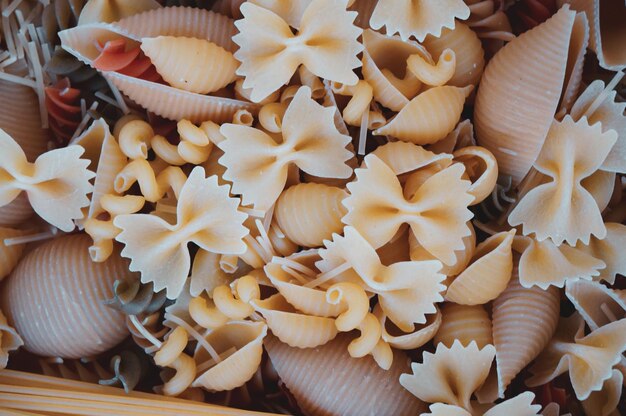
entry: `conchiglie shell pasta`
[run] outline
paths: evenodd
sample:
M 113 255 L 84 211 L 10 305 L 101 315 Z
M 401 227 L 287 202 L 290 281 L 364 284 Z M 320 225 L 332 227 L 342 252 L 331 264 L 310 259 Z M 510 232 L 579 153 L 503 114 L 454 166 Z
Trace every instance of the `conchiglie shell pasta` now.
M 193 381 L 192 387 L 203 387 L 208 390 L 215 391 L 231 390 L 244 384 L 251 378 L 257 370 L 261 362 L 263 351 L 263 340 L 267 333 L 267 326 L 261 322 L 239 321 L 232 321 L 209 333 L 205 339 L 215 350 L 218 354 L 222 354 L 235 347 L 235 352 L 203 373 Z M 211 355 L 199 345 L 194 356 L 197 363 L 201 363 L 209 360 Z
M 298 313 L 279 293 L 265 300 L 253 301 L 252 304 L 258 312 L 262 314 L 273 334 L 286 344 L 292 347 L 303 348 L 313 348 L 326 343 L 336 337 L 337 331 L 334 319 L 330 318 L 311 316 Z
M 344 311 L 346 306 L 343 302 L 335 305 L 326 302 L 326 291 L 301 286 L 278 264 L 274 263 L 270 263 L 265 266 L 264 271 L 271 282 L 285 299 L 297 309 L 309 315 L 324 317 L 335 317 Z
M 445 49 L 451 49 L 455 52 L 456 65 L 454 74 L 447 84 L 452 86 L 463 87 L 469 85 L 477 85 L 483 72 L 485 63 L 484 58 L 484 53 L 481 42 L 476 33 L 465 24 L 461 22 L 457 21 L 453 29 L 444 28 L 440 37 L 427 36 L 423 44 L 431 55 L 438 57 L 443 53 Z
M 10 238 L 18 237 L 24 234 L 23 231 L 7 228 L 0 227 L 0 281 L 6 277 L 13 269 L 17 264 L 21 257 L 24 249 L 24 244 L 5 245 L 4 240 Z
M 493 344 L 491 320 L 483 305 L 478 305 L 469 306 L 450 303 L 445 303 L 442 309 L 442 322 L 437 333 L 434 338 L 435 344 L 442 343 L 450 348 L 456 339 L 460 340 L 461 344 L 467 346 L 470 342 L 475 341 L 480 350 L 486 345 Z
M 108 350 L 124 339 L 128 334 L 123 314 L 105 305 L 103 301 L 113 297 L 112 287 L 115 279 L 139 278 L 128 270 L 128 261 L 120 257 L 118 249 L 106 262 L 96 263 L 91 261 L 88 251 L 91 239 L 83 234 L 60 237 L 47 242 L 30 252 L 24 257 L 6 280 L 2 295 L 2 309 L 24 340 L 26 349 L 38 355 L 71 358 L 90 357 Z
M 448 86 L 442 86 L 427 90 L 411 100 L 393 119 L 384 126 L 374 131 L 374 135 L 387 135 L 406 141 L 421 145 L 434 143 L 442 139 L 453 130 L 459 120 L 463 107 L 466 98 L 472 90 L 471 86 L 460 88 Z
M 347 197 L 347 193 L 339 188 L 321 184 L 311 183 L 303 183 L 291 187 L 282 193 L 276 203 L 274 215 L 281 229 L 289 239 L 299 245 L 307 247 L 316 247 L 322 245 L 323 240 L 331 238 L 333 233 L 339 233 L 343 228 L 341 218 L 348 212 L 341 202 Z
M 566 75 L 570 42 L 576 19 L 576 13 L 565 7 L 551 18 L 542 24 L 524 33 L 504 46 L 492 59 L 487 66 L 478 91 L 475 104 L 474 122 L 478 143 L 492 152 L 498 161 L 498 165 L 501 173 L 512 176 L 516 185 L 526 176 L 538 156 L 557 109 Z M 515 95 L 515 100 L 511 100 L 511 94 Z
M 386 143 L 372 152 L 394 171 L 397 176 L 411 172 L 431 164 L 437 164 L 443 168 L 449 166 L 452 162 L 452 156 L 448 154 L 436 154 L 429 151 L 420 146 L 410 143 L 398 141 Z
M 151 60 L 159 74 L 173 87 L 199 94 L 206 94 L 219 90 L 234 81 L 236 77 L 235 72 L 239 64 L 230 52 L 210 41 L 202 39 L 183 37 L 159 36 L 155 38 L 146 38 L 142 39 L 141 49 Z
M 404 41 L 397 36 L 386 36 L 368 29 L 363 32 L 363 44 L 365 48 L 362 59 L 363 65 L 363 77 L 372 87 L 375 100 L 384 106 L 394 111 L 400 111 L 418 92 L 422 84 L 407 68 L 406 61 L 409 56 L 416 54 L 432 61 L 429 53 L 420 45 L 412 41 Z
M 589 20 L 590 30 L 590 48 L 595 51 L 600 65 L 604 68 L 615 71 L 622 69 L 626 66 L 626 51 L 624 47 L 626 43 L 626 32 L 624 29 L 623 23 L 626 18 L 626 5 L 622 2 L 618 0 L 607 1 L 593 0 L 566 0 L 575 10 L 585 12 Z
M 450 283 L 446 296 L 446 300 L 465 305 L 479 305 L 494 299 L 505 289 L 511 277 L 513 262 L 512 246 L 515 230 L 507 232 L 501 232 L 487 239 L 476 247 L 473 263 Z
M 382 330 L 382 339 L 392 347 L 403 350 L 410 350 L 418 348 L 425 344 L 433 338 L 439 329 L 442 322 L 442 317 L 441 312 L 437 309 L 437 313 L 428 315 L 426 323 L 422 325 L 418 325 L 414 331 L 410 333 L 405 333 L 400 330 L 388 320 L 388 319 L 378 304 L 374 311 L 374 315 L 379 319 Z
M 419 414 L 426 410 L 426 406 L 417 398 L 399 385 L 398 380 L 401 374 L 409 371 L 407 356 L 402 352 L 394 351 L 393 362 L 389 370 L 382 370 L 370 356 L 357 359 L 349 357 L 347 349 L 354 336 L 348 333 L 342 333 L 325 345 L 314 349 L 302 349 L 292 348 L 281 342 L 276 337 L 268 336 L 264 343 L 272 363 L 277 373 L 297 402 L 298 406 L 305 414 L 313 416 L 348 414 L 396 415 L 401 416 Z
M 513 271 L 513 276 L 506 290 L 494 301 L 492 310 L 493 332 L 493 338 L 496 349 L 496 355 L 498 382 L 498 396 L 503 397 L 505 391 L 511 380 L 543 350 L 550 340 L 556 329 L 559 318 L 560 300 L 560 294 L 558 288 L 552 287 L 545 290 L 535 287 L 527 289 L 519 284 L 516 258 L 516 265 Z
M 90 65 L 100 52 L 96 46 L 98 41 L 103 42 L 124 37 L 139 42 L 143 39 L 161 36 L 189 37 L 207 40 L 231 52 L 236 49 L 231 39 L 235 31 L 233 21 L 227 17 L 208 11 L 191 8 L 175 7 L 158 9 L 126 18 L 111 24 L 95 23 L 76 27 L 59 33 L 63 48 L 83 62 Z M 102 75 L 135 102 L 160 116 L 176 120 L 187 119 L 194 123 L 200 123 L 209 119 L 219 123 L 229 122 L 237 111 L 243 109 L 255 114 L 258 106 L 252 103 L 214 96 L 201 95 L 170 86 L 141 79 L 110 71 L 104 71 Z

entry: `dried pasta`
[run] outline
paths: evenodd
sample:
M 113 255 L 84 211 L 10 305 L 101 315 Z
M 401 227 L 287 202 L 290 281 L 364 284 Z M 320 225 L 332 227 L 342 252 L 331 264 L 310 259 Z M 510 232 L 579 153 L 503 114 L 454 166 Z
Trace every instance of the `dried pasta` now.
M 622 353 L 626 348 L 625 333 L 626 318 L 608 324 L 593 331 L 589 335 L 584 336 L 584 321 L 580 315 L 576 314 L 568 318 L 562 318 L 556 333 L 544 352 L 538 357 L 536 363 L 529 369 L 533 375 L 526 383 L 530 386 L 536 386 L 550 380 L 559 375 L 567 372 L 578 400 L 586 400 L 592 392 L 600 390 L 604 382 L 612 376 L 612 367 L 621 360 Z
M 217 144 L 225 155 L 218 161 L 227 168 L 223 178 L 233 183 L 233 193 L 242 194 L 244 205 L 254 204 L 255 209 L 266 211 L 276 200 L 284 187 L 287 177 L 288 166 L 292 163 L 304 171 L 316 176 L 345 178 L 350 176 L 351 168 L 344 163 L 353 156 L 345 147 L 350 137 L 343 135 L 336 130 L 333 120 L 334 116 L 334 109 L 324 108 L 311 99 L 311 90 L 307 87 L 301 87 L 287 109 L 283 120 L 282 133 L 283 143 L 277 143 L 268 135 L 262 131 L 250 127 L 227 124 L 222 125 L 220 131 L 227 139 Z M 259 176 L 257 168 L 263 168 Z M 311 142 L 315 136 L 317 143 Z
M 241 239 L 249 232 L 242 224 L 247 215 L 237 211 L 237 200 L 229 196 L 227 187 L 218 185 L 216 177 L 204 178 L 204 169 L 198 167 L 193 170 L 180 192 L 177 208 L 178 221 L 174 226 L 154 215 L 144 214 L 118 215 L 113 223 L 123 231 L 115 238 L 126 245 L 121 255 L 131 258 L 130 270 L 142 272 L 142 282 L 154 282 L 155 290 L 166 289 L 168 298 L 176 298 L 182 290 L 190 269 L 190 260 L 187 243 L 193 241 L 205 250 L 221 253 L 240 254 L 246 249 Z M 152 244 L 147 246 L 143 244 L 146 237 Z M 167 242 L 168 248 L 158 245 Z
M 443 28 L 454 28 L 456 18 L 463 20 L 470 16 L 470 11 L 466 4 L 461 0 L 425 1 L 416 4 L 410 1 L 401 0 L 397 5 L 388 0 L 382 0 L 377 3 L 369 22 L 372 28 L 379 29 L 385 26 L 386 32 L 392 35 L 398 32 L 404 41 L 413 35 L 420 43 L 429 34 L 438 37 Z
M 79 158 L 85 151 L 81 146 L 71 146 L 61 149 L 57 149 L 41 154 L 34 163 L 28 162 L 24 153 L 21 148 L 10 136 L 0 129 L 0 143 L 3 149 L 0 159 L 0 167 L 3 171 L 2 188 L 0 195 L 0 206 L 6 205 L 13 201 L 24 189 L 29 201 L 35 212 L 48 222 L 64 231 L 70 231 L 75 228 L 72 220 L 82 218 L 84 214 L 81 209 L 89 205 L 89 201 L 86 195 L 93 189 L 89 181 L 95 174 L 88 170 L 89 161 Z
M 373 133 L 377 135 L 388 135 L 406 141 L 421 145 L 434 143 L 446 137 L 454 128 L 459 120 L 465 99 L 473 88 L 469 86 L 461 88 L 446 86 L 440 86 L 428 90 L 416 96 L 392 119 L 383 127 L 376 129 Z
M 359 80 L 352 70 L 361 65 L 356 55 L 361 52 L 363 47 L 356 39 L 362 32 L 352 24 L 356 13 L 346 11 L 347 0 L 312 0 L 302 15 L 297 34 L 293 34 L 285 21 L 273 12 L 249 2 L 244 3 L 241 8 L 244 19 L 237 21 L 236 25 L 240 32 L 232 39 L 241 47 L 234 55 L 242 64 L 237 71 L 238 75 L 245 77 L 243 88 L 250 88 L 252 101 L 259 102 L 288 82 L 299 66 L 303 63 L 311 73 L 324 78 L 349 85 L 353 85 Z
M 438 344 L 434 354 L 425 352 L 422 363 L 411 363 L 412 374 L 403 374 L 400 378 L 400 384 L 417 397 L 426 402 L 435 403 L 439 402 L 460 407 L 467 410 L 471 409 L 470 399 L 473 392 L 479 388 L 488 376 L 490 365 L 495 355 L 495 349 L 492 344 L 479 349 L 474 341 L 464 348 L 459 341 L 455 341 L 452 346 L 448 348 L 443 344 Z
M 448 347 L 451 347 L 455 340 L 459 340 L 462 345 L 466 346 L 473 342 L 481 349 L 487 345 L 493 345 L 492 330 L 491 320 L 485 308 L 481 305 L 468 306 L 449 303 L 443 306 L 442 311 L 442 322 L 434 338 L 435 344 L 442 343 Z
M 235 71 L 238 66 L 238 62 L 230 52 L 212 42 L 202 39 L 183 37 L 159 36 L 159 37 L 142 39 L 141 49 L 152 62 L 163 79 L 171 86 L 195 93 L 205 94 L 217 91 L 235 80 Z M 205 77 L 205 71 L 211 72 L 212 77 Z
M 511 277 L 513 266 L 513 257 L 512 246 L 515 230 L 495 234 L 477 246 L 471 263 L 461 274 L 454 278 L 446 293 L 446 300 L 465 305 L 477 305 L 484 304 L 498 297 L 505 289 Z
M 6 318 L 0 309 L 0 369 L 6 368 L 9 358 L 8 353 L 17 349 L 23 345 L 23 341 L 15 329 L 8 325 Z
M 613 131 L 602 132 L 600 125 L 589 126 L 586 117 L 577 122 L 567 115 L 562 122 L 555 122 L 551 127 L 541 152 L 533 167 L 540 172 L 552 178 L 551 182 L 537 186 L 525 195 L 509 216 L 509 223 L 514 226 L 522 224 L 524 234 L 534 233 L 539 241 L 549 238 L 558 245 L 565 241 L 572 246 L 579 240 L 588 245 L 591 234 L 602 239 L 606 236 L 606 231 L 599 208 L 590 193 L 580 183 L 599 168 L 617 140 L 617 134 Z M 529 210 L 537 206 L 543 206 L 541 216 L 531 214 Z M 575 200 L 576 204 L 570 203 Z
M 465 169 L 459 164 L 453 165 L 428 178 L 408 201 L 403 197 L 401 186 L 393 171 L 373 154 L 365 157 L 365 168 L 355 170 L 357 180 L 347 185 L 351 195 L 343 201 L 349 213 L 343 219 L 344 223 L 354 226 L 376 249 L 390 240 L 403 223 L 409 223 L 413 234 L 426 249 L 445 264 L 452 264 L 456 258 L 454 251 L 463 248 L 462 238 L 469 234 L 469 230 L 465 224 L 471 217 L 471 213 L 466 208 L 473 198 L 468 194 L 469 182 L 460 179 Z M 420 212 L 427 209 L 431 212 L 438 211 L 442 213 L 435 216 L 421 217 Z M 377 222 L 371 222 L 374 214 Z
M 276 202 L 274 215 L 280 228 L 290 240 L 299 245 L 307 247 L 314 247 L 321 246 L 324 240 L 331 238 L 333 233 L 341 232 L 343 228 L 341 219 L 347 212 L 342 202 L 347 196 L 346 192 L 339 188 L 321 184 L 309 183 L 303 183 L 291 187 L 282 193 Z

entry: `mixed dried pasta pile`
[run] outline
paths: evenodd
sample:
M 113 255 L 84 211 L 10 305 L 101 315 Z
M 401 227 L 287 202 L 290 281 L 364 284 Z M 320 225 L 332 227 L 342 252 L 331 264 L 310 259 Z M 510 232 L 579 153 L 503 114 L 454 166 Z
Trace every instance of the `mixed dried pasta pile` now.
M 66 414 L 153 414 L 158 407 L 167 414 L 238 414 L 236 408 L 284 414 L 327 415 L 353 414 L 458 416 L 617 415 L 626 410 L 622 395 L 626 370 L 626 123 L 623 74 L 626 63 L 626 4 L 617 0 L 431 0 L 248 0 L 187 1 L 125 0 L 1 0 L 0 105 L 0 369 L 0 405 L 0 411 Z

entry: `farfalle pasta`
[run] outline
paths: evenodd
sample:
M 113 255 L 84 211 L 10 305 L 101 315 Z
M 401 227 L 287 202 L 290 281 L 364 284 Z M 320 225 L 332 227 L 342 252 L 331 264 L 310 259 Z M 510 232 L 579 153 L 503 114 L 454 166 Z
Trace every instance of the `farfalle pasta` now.
M 470 183 L 461 178 L 465 168 L 459 164 L 453 165 L 429 177 L 408 201 L 403 197 L 401 185 L 394 173 L 387 165 L 375 156 L 368 155 L 365 159 L 365 167 L 355 171 L 357 179 L 348 185 L 350 195 L 343 203 L 349 210 L 343 221 L 357 229 L 373 246 L 377 248 L 387 243 L 404 223 L 408 223 L 417 239 L 426 249 L 445 264 L 452 264 L 456 258 L 454 251 L 463 247 L 462 238 L 470 233 L 465 223 L 472 217 L 467 207 L 473 198 L 467 192 Z M 440 215 L 430 216 L 419 215 L 423 212 L 440 211 Z M 441 197 L 433 197 L 438 191 L 442 193 Z M 376 215 L 376 222 L 372 222 L 372 215 Z
M 298 32 L 294 35 L 287 22 L 273 12 L 250 3 L 242 5 L 243 19 L 236 23 L 240 33 L 232 39 L 241 47 L 234 56 L 242 62 L 236 73 L 246 78 L 242 87 L 252 89 L 251 96 L 252 100 L 257 102 L 265 98 L 288 82 L 301 64 L 314 74 L 330 80 L 353 86 L 358 80 L 352 69 L 361 66 L 356 56 L 364 47 L 355 39 L 361 34 L 361 30 L 352 24 L 356 13 L 346 11 L 347 0 L 313 0 L 306 8 L 299 22 Z
M 247 232 L 242 223 L 246 216 L 236 210 L 237 200 L 229 197 L 227 187 L 219 186 L 215 177 L 204 178 L 204 169 L 195 167 L 181 190 L 177 208 L 178 223 L 173 225 L 154 215 L 140 214 L 118 215 L 113 223 L 123 231 L 115 238 L 126 246 L 121 254 L 131 259 L 130 270 L 141 271 L 143 282 L 153 282 L 156 290 L 167 289 L 167 297 L 174 298 L 180 294 L 190 269 L 190 261 L 187 244 L 192 241 L 205 250 L 221 253 L 241 254 L 245 249 L 242 239 Z M 145 239 L 154 243 L 152 247 L 144 245 Z
M 388 0 L 378 1 L 369 22 L 372 28 L 380 30 L 383 25 L 389 34 L 399 33 L 401 37 L 406 40 L 413 35 L 420 43 L 429 34 L 439 37 L 442 28 L 453 28 L 455 24 L 455 18 L 466 19 L 470 16 L 470 10 L 462 0 L 422 1 L 416 4 L 411 1 L 402 0 L 397 4 L 393 4 Z
M 341 414 L 466 416 L 615 415 L 624 413 L 626 286 L 626 168 L 623 64 L 620 49 L 626 13 L 619 1 L 580 0 L 142 0 L 0 1 L 0 281 L 0 413 L 176 415 L 222 414 L 335 416 Z
M 0 205 L 4 206 L 12 202 L 21 192 L 25 192 L 28 197 L 29 203 L 38 214 L 53 225 L 65 231 L 71 231 L 74 227 L 72 220 L 83 218 L 82 208 L 89 205 L 87 194 L 92 191 L 92 185 L 88 182 L 95 174 L 88 170 L 89 161 L 79 157 L 85 152 L 83 147 L 77 145 L 44 153 L 33 163 L 28 162 L 22 148 L 7 134 L 0 129 L 0 143 L 3 149 L 0 159 L 0 171 L 2 183 L 2 189 L 0 193 Z
M 579 240 L 588 244 L 591 234 L 603 239 L 606 235 L 606 230 L 597 205 L 591 194 L 584 187 L 581 182 L 599 168 L 608 155 L 617 139 L 615 131 L 602 132 L 600 125 L 589 126 L 585 117 L 576 123 L 568 116 L 561 122 L 554 122 L 549 132 L 538 159 L 534 165 L 535 169 L 551 178 L 550 182 L 538 186 L 525 195 L 509 216 L 509 223 L 514 226 L 522 224 L 525 234 L 535 233 L 537 240 L 542 241 L 549 237 L 558 245 L 564 241 L 573 246 Z M 540 218 L 527 212 L 537 205 L 545 207 Z
M 352 157 L 352 153 L 346 149 L 349 137 L 338 132 L 333 122 L 334 109 L 324 108 L 311 99 L 311 90 L 307 87 L 301 87 L 287 109 L 283 119 L 282 132 L 282 142 L 278 143 L 265 132 L 254 128 L 229 124 L 222 125 L 220 131 L 226 139 L 217 145 L 225 152 L 219 163 L 227 167 L 223 177 L 233 183 L 233 192 L 241 194 L 245 205 L 252 204 L 255 209 L 265 211 L 273 205 L 286 184 L 289 164 L 294 164 L 305 172 L 316 176 L 345 178 L 350 176 L 351 170 L 345 162 Z M 306 116 L 307 123 L 302 123 Z

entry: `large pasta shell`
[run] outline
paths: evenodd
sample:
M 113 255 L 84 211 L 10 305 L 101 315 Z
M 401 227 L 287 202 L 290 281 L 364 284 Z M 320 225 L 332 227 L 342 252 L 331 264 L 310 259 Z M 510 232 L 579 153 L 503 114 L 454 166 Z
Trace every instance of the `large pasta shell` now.
M 560 298 L 559 289 L 550 286 L 546 291 L 536 287 L 528 288 L 522 287 L 519 282 L 517 264 L 519 259 L 515 259 L 515 265 L 512 278 L 507 288 L 493 303 L 492 313 L 493 327 L 493 338 L 496 349 L 496 355 L 498 382 L 498 396 L 503 397 L 505 391 L 511 380 L 543 350 L 550 340 L 556 329 L 559 318 Z
M 23 231 L 9 228 L 0 227 L 0 282 L 14 269 L 23 253 L 24 245 L 25 244 L 5 245 L 4 241 L 5 239 L 17 237 L 23 235 Z
M 333 233 L 340 233 L 344 227 L 340 219 L 348 212 L 341 202 L 348 196 L 347 192 L 337 187 L 313 183 L 303 183 L 291 187 L 282 193 L 276 203 L 274 215 L 281 229 L 289 239 L 299 245 L 307 247 L 320 247 L 325 239 L 331 239 Z
M 484 53 L 481 42 L 476 33 L 465 24 L 461 22 L 457 21 L 453 29 L 443 28 L 440 37 L 435 37 L 431 35 L 427 36 L 423 44 L 431 55 L 439 57 L 445 49 L 451 49 L 455 52 L 456 64 L 455 73 L 447 84 L 452 86 L 463 87 L 469 85 L 477 85 L 483 72 L 485 64 Z
M 442 323 L 434 339 L 435 344 L 442 343 L 450 348 L 455 340 L 459 340 L 462 345 L 467 346 L 474 340 L 480 350 L 486 345 L 493 344 L 491 320 L 484 306 L 480 305 L 467 306 L 450 303 L 445 303 L 442 309 Z
M 271 282 L 274 286 L 286 300 L 297 309 L 309 315 L 324 317 L 336 317 L 346 309 L 345 303 L 331 304 L 326 301 L 326 291 L 305 287 L 292 281 L 295 280 L 278 264 L 274 263 L 270 263 L 265 266 L 264 271 Z
M 484 304 L 494 299 L 504 291 L 511 277 L 513 262 L 512 246 L 515 230 L 495 234 L 476 247 L 473 263 L 451 282 L 446 295 L 445 300 L 465 305 L 475 305 Z
M 432 58 L 426 49 L 414 41 L 404 41 L 398 36 L 386 36 L 368 29 L 363 32 L 363 41 L 364 49 L 362 61 L 363 65 L 363 75 L 365 79 L 372 87 L 375 100 L 384 106 L 394 111 L 400 111 L 419 91 L 421 83 L 407 68 L 406 62 L 409 56 L 417 54 L 432 62 Z
M 209 333 L 205 338 L 218 354 L 226 353 L 233 347 L 236 351 L 204 372 L 192 383 L 192 387 L 203 387 L 211 391 L 218 391 L 231 390 L 244 384 L 251 378 L 257 370 L 261 362 L 263 351 L 263 340 L 267 334 L 267 327 L 263 322 L 240 321 L 232 321 Z M 199 343 L 194 356 L 197 363 L 207 362 L 211 357 L 208 353 Z
M 88 218 L 93 218 L 103 211 L 99 201 L 103 195 L 115 193 L 114 188 L 114 183 L 116 175 L 120 172 L 127 163 L 127 158 L 121 150 L 115 138 L 110 132 L 109 125 L 101 118 L 92 123 L 90 127 L 73 142 L 73 144 L 81 145 L 86 150 L 82 157 L 91 161 L 89 169 L 97 173 L 95 180 L 89 209 Z
M 497 53 L 486 67 L 475 102 L 474 122 L 478 143 L 492 152 L 498 161 L 499 170 L 503 174 L 512 176 L 514 183 L 518 184 L 526 175 L 537 158 L 556 112 L 566 78 L 570 45 L 575 24 L 584 24 L 581 20 L 576 20 L 576 13 L 565 6 L 551 18 L 542 24 L 526 32 L 510 42 Z
M 2 309 L 24 340 L 26 349 L 36 354 L 49 357 L 75 358 L 90 357 L 108 350 L 124 339 L 128 334 L 123 314 L 105 305 L 103 301 L 113 297 L 112 285 L 116 279 L 129 279 L 135 276 L 128 270 L 128 261 L 121 257 L 118 249 L 107 261 L 100 263 L 92 262 L 88 252 L 91 240 L 86 234 L 64 236 L 48 241 L 24 256 L 12 273 L 6 280 L 2 295 Z
M 159 74 L 172 86 L 183 90 L 201 94 L 206 94 L 219 90 L 234 81 L 236 77 L 235 71 L 240 64 L 230 52 L 210 41 L 203 39 L 184 37 L 160 36 L 153 38 L 143 38 L 141 48 L 151 60 Z
M 306 349 L 291 348 L 273 336 L 268 336 L 264 342 L 272 363 L 277 373 L 297 402 L 298 406 L 305 414 L 313 416 L 350 414 L 359 415 L 394 415 L 399 416 L 420 414 L 426 410 L 426 405 L 398 384 L 399 375 L 409 371 L 408 358 L 401 351 L 394 351 L 393 362 L 389 370 L 382 370 L 370 356 L 357 359 L 350 357 L 347 351 L 348 345 L 354 338 L 349 333 L 341 333 L 332 341 L 318 348 Z
M 595 52 L 599 62 L 602 67 L 607 69 L 616 71 L 622 69 L 626 66 L 626 33 L 624 29 L 624 21 L 626 21 L 626 4 L 618 0 L 611 1 L 589 0 L 565 0 L 574 10 L 585 12 L 589 20 L 589 24 L 591 28 L 590 35 L 590 46 Z
M 190 37 L 208 40 L 230 52 L 234 51 L 236 46 L 231 39 L 235 32 L 234 23 L 231 19 L 213 12 L 192 8 L 175 7 L 157 9 L 123 19 L 114 23 L 93 23 L 66 30 L 59 33 L 63 48 L 88 65 L 100 54 L 96 43 L 125 37 L 138 42 L 145 38 L 152 38 L 160 36 Z M 103 75 L 132 100 L 147 109 L 163 117 L 175 120 L 187 119 L 195 123 L 211 120 L 220 123 L 231 121 L 234 114 L 242 109 L 255 113 L 258 107 L 256 104 L 227 98 L 197 94 L 174 87 L 132 77 L 115 72 L 103 71 Z
M 272 296 L 268 299 L 251 302 L 257 311 L 261 313 L 265 319 L 272 333 L 283 342 L 292 347 L 303 348 L 312 348 L 326 343 L 334 338 L 337 334 L 337 330 L 334 319 L 330 318 L 311 316 L 299 313 L 279 294 Z
M 421 145 L 434 143 L 442 139 L 453 130 L 459 120 L 463 107 L 466 98 L 472 90 L 471 86 L 461 88 L 450 86 L 442 86 L 432 88 L 420 94 L 411 100 L 393 119 L 384 126 L 374 131 L 374 135 L 388 135 L 406 141 Z

